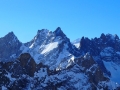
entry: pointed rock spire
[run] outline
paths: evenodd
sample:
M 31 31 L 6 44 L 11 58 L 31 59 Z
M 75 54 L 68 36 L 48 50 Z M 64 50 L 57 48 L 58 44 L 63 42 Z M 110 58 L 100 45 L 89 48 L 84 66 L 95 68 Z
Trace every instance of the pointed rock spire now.
M 62 36 L 62 37 L 66 36 L 63 32 L 59 26 L 54 32 L 56 36 Z
M 118 35 L 116 34 L 114 35 L 115 39 L 119 39 Z

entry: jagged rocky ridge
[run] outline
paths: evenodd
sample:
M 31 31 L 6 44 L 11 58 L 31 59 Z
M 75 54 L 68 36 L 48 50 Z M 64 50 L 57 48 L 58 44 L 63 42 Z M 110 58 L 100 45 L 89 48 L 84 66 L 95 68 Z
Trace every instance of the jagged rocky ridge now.
M 114 44 L 115 44 L 119 45 L 119 39 L 118 37 L 117 39 L 118 43 L 115 42 L 112 47 L 112 44 L 108 43 L 108 41 L 117 40 L 113 38 L 111 38 L 112 36 L 108 37 L 103 34 L 102 34 L 100 38 L 96 38 L 91 40 L 83 37 L 78 44 L 80 44 L 81 45 L 77 48 L 74 46 L 63 32 L 59 26 L 54 32 L 45 29 L 39 30 L 38 29 L 37 35 L 29 42 L 25 43 L 21 43 L 14 34 L 13 32 L 12 32 L 8 34 L 4 37 L 0 38 L 0 43 L 1 41 L 0 48 L 0 89 L 5 90 L 3 89 L 10 90 L 95 90 L 99 89 L 110 90 L 114 89 L 118 90 L 120 89 L 119 82 L 115 81 L 114 78 L 111 78 L 111 73 L 107 68 L 105 62 L 109 62 L 112 61 L 117 65 L 119 65 L 119 54 L 117 60 L 110 60 L 112 57 L 108 59 L 105 55 L 112 54 L 110 53 L 117 54 L 118 54 L 119 50 L 119 46 L 114 50 L 118 51 L 115 53 L 110 49 L 112 48 L 114 49 Z M 103 45 L 103 41 L 108 44 Z M 102 39 L 102 36 L 107 39 L 104 41 L 106 39 Z M 5 47 L 7 48 L 2 48 Z M 99 47 L 101 48 L 96 48 Z M 106 53 L 108 54 L 103 54 Z
M 100 37 L 101 38 L 96 38 L 96 36 L 93 40 L 92 38 L 91 40 L 85 37 L 82 37 L 80 41 L 79 48 L 78 48 L 82 54 L 84 54 L 88 52 L 92 55 L 94 59 L 98 64 L 101 68 L 103 72 L 109 76 L 110 78 L 116 82 L 120 83 L 120 76 L 119 78 L 120 74 L 120 40 L 118 36 L 116 35 L 106 34 L 106 35 L 102 33 Z

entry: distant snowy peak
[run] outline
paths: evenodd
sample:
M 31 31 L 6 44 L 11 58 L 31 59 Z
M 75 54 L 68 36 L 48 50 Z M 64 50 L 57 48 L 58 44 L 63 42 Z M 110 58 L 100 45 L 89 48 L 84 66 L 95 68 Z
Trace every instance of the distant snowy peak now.
M 71 43 L 73 44 L 77 47 L 75 48 L 79 48 L 80 46 L 80 42 L 81 38 L 79 38 L 75 40 Z
M 73 44 L 78 43 L 80 43 L 81 38 L 79 38 L 77 39 L 72 42 Z

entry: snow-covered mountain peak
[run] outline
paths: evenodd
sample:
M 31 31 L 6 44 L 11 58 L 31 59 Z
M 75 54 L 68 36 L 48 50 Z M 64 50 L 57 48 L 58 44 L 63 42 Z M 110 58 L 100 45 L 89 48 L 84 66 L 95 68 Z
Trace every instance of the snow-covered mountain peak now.
M 79 38 L 77 39 L 72 42 L 73 44 L 78 43 L 80 43 L 81 38 Z
M 39 45 L 45 44 L 47 43 L 45 42 L 50 43 L 45 40 L 50 39 L 48 38 L 54 34 L 50 31 L 46 29 L 41 29 L 43 30 L 38 30 L 36 36 L 29 42 L 25 43 L 25 46 L 30 47 L 30 48 L 35 47 Z
M 27 46 L 31 47 L 32 44 L 32 47 L 34 43 L 34 46 L 37 45 L 43 45 L 41 46 L 45 45 L 56 42 L 59 42 L 60 44 L 60 42 L 68 40 L 68 39 L 59 26 L 54 32 L 50 31 L 46 29 L 38 30 L 37 34 L 33 39 L 32 41 L 31 39 L 31 41 L 27 43 Z
M 42 30 L 38 30 L 37 34 L 42 34 L 40 33 L 44 34 L 48 34 L 49 32 L 49 30 L 45 29 L 40 29 Z
M 60 40 L 64 38 L 65 40 L 66 36 L 63 32 L 59 26 L 54 32 L 50 31 L 46 29 L 38 30 L 37 34 L 32 41 L 33 43 L 33 41 L 36 42 L 41 42 L 41 45 L 44 41 L 44 45 L 45 43 L 48 44 L 55 41 L 59 42 Z
M 45 38 L 50 35 L 50 31 L 46 29 L 41 29 L 43 30 L 38 30 L 37 35 L 34 37 L 39 38 L 41 38 L 39 39 Z
M 56 68 L 61 64 L 59 63 L 63 63 L 60 65 L 64 65 L 63 64 L 67 66 L 67 60 L 71 60 L 70 59 L 72 56 L 72 54 L 76 56 L 79 55 L 77 51 L 77 48 L 73 45 L 70 43 L 69 37 L 68 39 L 65 34 L 63 32 L 59 26 L 54 32 L 44 29 L 40 30 L 38 30 L 37 34 L 31 42 L 27 43 L 28 44 L 24 47 L 22 46 L 24 52 L 30 53 L 32 57 L 33 57 L 36 62 L 36 63 L 40 63 L 41 62 L 46 65 L 51 66 L 49 67 L 54 69 Z

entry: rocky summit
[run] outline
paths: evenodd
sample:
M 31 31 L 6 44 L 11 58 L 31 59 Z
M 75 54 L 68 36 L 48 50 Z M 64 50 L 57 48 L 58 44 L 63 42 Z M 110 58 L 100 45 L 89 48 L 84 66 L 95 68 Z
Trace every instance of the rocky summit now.
M 115 35 L 107 34 L 101 34 L 100 38 L 96 37 L 92 39 L 85 37 L 84 37 L 77 39 L 73 42 L 71 42 L 69 38 L 63 32 L 59 26 L 54 32 L 50 31 L 46 29 L 38 30 L 37 34 L 36 35 L 30 42 L 24 43 L 20 42 L 13 32 L 8 33 L 8 34 L 3 37 L 0 38 L 0 90 L 120 90 L 120 41 L 119 36 Z

